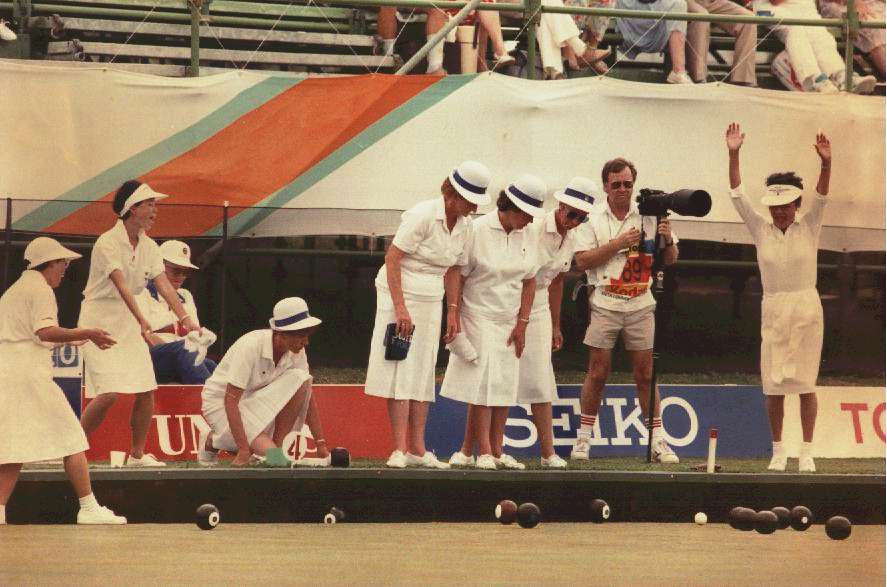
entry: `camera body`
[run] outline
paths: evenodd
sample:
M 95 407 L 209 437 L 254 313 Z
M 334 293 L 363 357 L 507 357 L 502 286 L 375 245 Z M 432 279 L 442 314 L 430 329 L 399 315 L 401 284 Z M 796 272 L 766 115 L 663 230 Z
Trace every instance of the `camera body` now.
M 680 215 L 701 217 L 707 215 L 711 208 L 711 196 L 703 190 L 684 189 L 669 193 L 659 190 L 645 188 L 640 190 L 637 199 L 639 214 L 647 216 L 667 216 L 670 211 Z

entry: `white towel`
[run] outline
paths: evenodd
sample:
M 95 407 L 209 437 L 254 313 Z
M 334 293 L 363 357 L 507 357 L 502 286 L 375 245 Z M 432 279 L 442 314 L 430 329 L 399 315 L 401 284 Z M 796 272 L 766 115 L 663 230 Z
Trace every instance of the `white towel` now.
M 446 347 L 449 351 L 467 362 L 475 362 L 478 358 L 478 352 L 464 333 L 465 332 L 459 332 L 452 342 L 446 345 Z
M 196 352 L 197 354 L 194 360 L 194 365 L 197 366 L 203 363 L 206 357 L 207 351 L 210 346 L 216 342 L 217 338 L 213 332 L 206 328 L 201 328 L 198 330 L 189 332 L 185 337 L 185 341 L 184 345 L 186 350 L 190 352 Z

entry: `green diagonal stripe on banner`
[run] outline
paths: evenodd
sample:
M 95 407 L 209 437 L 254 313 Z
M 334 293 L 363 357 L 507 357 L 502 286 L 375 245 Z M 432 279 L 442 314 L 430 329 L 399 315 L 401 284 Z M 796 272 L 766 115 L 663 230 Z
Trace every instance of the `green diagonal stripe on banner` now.
M 473 80 L 478 74 L 446 76 L 406 103 L 397 108 L 373 124 L 319 162 L 292 182 L 274 193 L 257 205 L 264 208 L 253 208 L 245 210 L 229 221 L 229 234 L 235 235 L 242 234 L 257 225 L 275 211 L 275 206 L 279 207 L 301 194 L 342 166 L 368 147 L 374 144 L 398 128 L 452 94 Z M 220 224 L 204 234 L 211 236 L 220 236 L 223 229 Z
M 270 77 L 239 93 L 225 104 L 189 127 L 104 171 L 99 175 L 56 197 L 13 223 L 14 230 L 40 231 L 88 204 L 101 198 L 119 187 L 123 182 L 140 176 L 193 149 L 243 116 L 296 85 L 307 78 Z M 60 201 L 71 201 L 63 206 L 56 205 Z

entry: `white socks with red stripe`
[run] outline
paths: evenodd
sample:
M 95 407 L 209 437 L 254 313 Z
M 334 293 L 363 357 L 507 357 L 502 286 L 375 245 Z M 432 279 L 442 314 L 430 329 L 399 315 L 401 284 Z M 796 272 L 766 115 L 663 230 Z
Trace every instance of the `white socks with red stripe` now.
M 662 422 L 661 417 L 654 417 L 650 431 L 650 436 L 652 441 L 656 441 L 662 437 Z
M 596 421 L 596 415 L 590 415 L 582 413 L 580 416 L 580 427 L 579 434 L 580 436 L 591 437 Z

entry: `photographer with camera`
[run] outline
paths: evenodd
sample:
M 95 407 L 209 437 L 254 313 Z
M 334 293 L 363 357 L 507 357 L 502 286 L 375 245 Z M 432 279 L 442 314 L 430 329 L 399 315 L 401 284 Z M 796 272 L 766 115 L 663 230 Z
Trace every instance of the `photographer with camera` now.
M 581 427 L 571 454 L 572 459 L 587 460 L 593 431 L 607 378 L 611 369 L 612 350 L 621 331 L 625 348 L 631 357 L 638 401 L 647 422 L 652 408 L 653 418 L 650 434 L 653 460 L 667 464 L 679 463 L 678 458 L 667 443 L 662 433 L 658 389 L 655 395 L 654 406 L 649 405 L 653 364 L 654 316 L 656 302 L 650 290 L 652 279 L 653 253 L 656 233 L 660 234 L 661 257 L 664 265 L 672 265 L 678 258 L 677 238 L 672 232 L 666 217 L 657 225 L 657 216 L 642 216 L 632 197 L 637 173 L 635 166 L 626 159 L 619 158 L 606 162 L 601 173 L 603 188 L 607 196 L 607 204 L 600 213 L 592 216 L 588 233 L 589 250 L 578 252 L 575 257 L 578 268 L 589 272 L 589 282 L 597 284 L 590 300 L 590 319 L 584 342 L 590 348 L 588 370 L 581 392 Z

